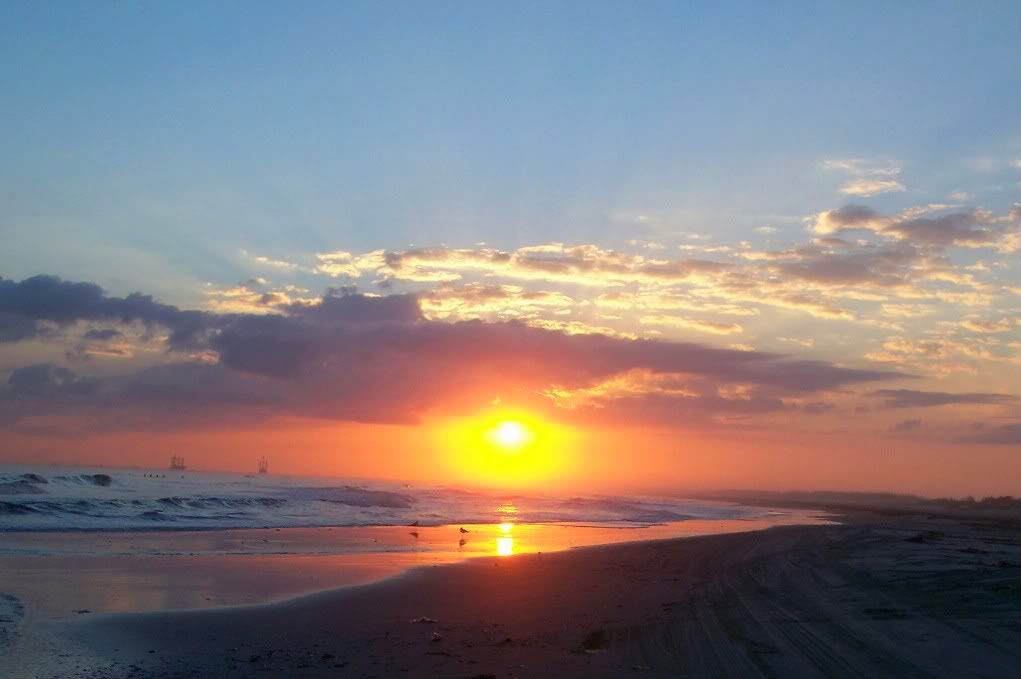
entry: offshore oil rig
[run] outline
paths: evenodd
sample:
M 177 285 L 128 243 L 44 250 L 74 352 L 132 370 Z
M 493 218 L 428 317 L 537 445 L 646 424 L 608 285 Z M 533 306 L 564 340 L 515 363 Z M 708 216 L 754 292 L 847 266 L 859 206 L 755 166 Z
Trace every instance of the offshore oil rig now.
M 182 471 L 186 469 L 184 457 L 175 455 L 171 459 L 170 465 L 169 469 L 177 471 Z
M 268 459 L 264 456 L 259 459 L 259 466 L 258 468 L 259 474 L 268 474 Z

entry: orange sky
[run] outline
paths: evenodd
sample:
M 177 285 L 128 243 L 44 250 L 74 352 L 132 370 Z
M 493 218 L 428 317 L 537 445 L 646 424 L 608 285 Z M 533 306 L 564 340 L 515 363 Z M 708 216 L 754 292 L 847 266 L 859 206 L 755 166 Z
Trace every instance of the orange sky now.
M 674 491 L 728 488 L 902 491 L 925 495 L 1006 494 L 1016 493 L 1016 481 L 1021 475 L 1021 460 L 1015 452 L 996 447 L 976 448 L 963 465 L 957 446 L 922 444 L 892 446 L 880 437 L 854 439 L 839 435 L 797 436 L 782 442 L 758 434 L 718 437 L 680 430 L 603 427 L 584 431 L 561 427 L 554 436 L 557 446 L 547 449 L 545 440 L 537 443 L 543 459 L 510 460 L 503 469 L 487 462 L 494 454 L 484 440 L 449 433 L 477 428 L 487 419 L 430 422 L 419 426 L 387 426 L 294 421 L 285 426 L 247 430 L 165 433 L 114 433 L 90 435 L 76 440 L 54 440 L 25 435 L 6 436 L 0 445 L 3 460 L 41 463 L 78 463 L 84 460 L 103 465 L 137 465 L 162 469 L 172 454 L 186 453 L 189 466 L 194 469 L 253 472 L 259 455 L 268 455 L 274 473 L 405 480 L 444 484 L 582 491 Z

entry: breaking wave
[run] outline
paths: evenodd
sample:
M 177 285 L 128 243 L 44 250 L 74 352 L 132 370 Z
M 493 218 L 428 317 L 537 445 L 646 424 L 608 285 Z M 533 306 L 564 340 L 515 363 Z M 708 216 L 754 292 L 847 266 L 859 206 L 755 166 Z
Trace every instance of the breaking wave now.
M 753 508 L 673 498 L 597 496 L 560 498 L 536 495 L 514 495 L 450 488 L 413 487 L 399 483 L 340 484 L 324 479 L 187 472 L 150 472 L 142 470 L 112 470 L 108 473 L 87 473 L 38 467 L 27 471 L 0 468 L 0 531 L 49 530 L 140 530 L 348 526 L 522 522 L 632 527 L 692 519 L 727 519 L 753 516 Z

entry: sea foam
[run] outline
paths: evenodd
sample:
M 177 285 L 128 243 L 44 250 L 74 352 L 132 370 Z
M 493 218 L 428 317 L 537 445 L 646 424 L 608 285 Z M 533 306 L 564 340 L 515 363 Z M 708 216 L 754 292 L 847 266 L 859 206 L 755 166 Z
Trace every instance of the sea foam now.
M 0 468 L 0 531 L 49 530 L 179 530 L 276 527 L 427 525 L 516 522 L 612 526 L 643 526 L 695 518 L 712 519 L 750 518 L 756 510 L 733 505 L 663 497 L 574 496 L 560 497 L 380 482 L 357 483 L 349 480 L 260 475 L 108 469 L 101 471 L 61 468 L 9 466 Z

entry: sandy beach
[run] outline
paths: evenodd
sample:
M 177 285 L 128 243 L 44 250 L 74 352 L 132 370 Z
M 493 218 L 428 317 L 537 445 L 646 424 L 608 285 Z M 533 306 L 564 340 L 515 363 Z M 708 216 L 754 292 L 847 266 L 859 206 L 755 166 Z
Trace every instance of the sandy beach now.
M 619 544 L 505 558 L 482 557 L 458 564 L 417 568 L 377 583 L 322 592 L 271 604 L 195 611 L 85 616 L 61 623 L 53 632 L 66 643 L 66 652 L 36 676 L 71 677 L 619 677 L 1016 677 L 1021 666 L 1021 600 L 1018 596 L 1021 553 L 1015 523 L 859 513 L 845 516 L 841 525 L 788 526 L 754 532 Z

